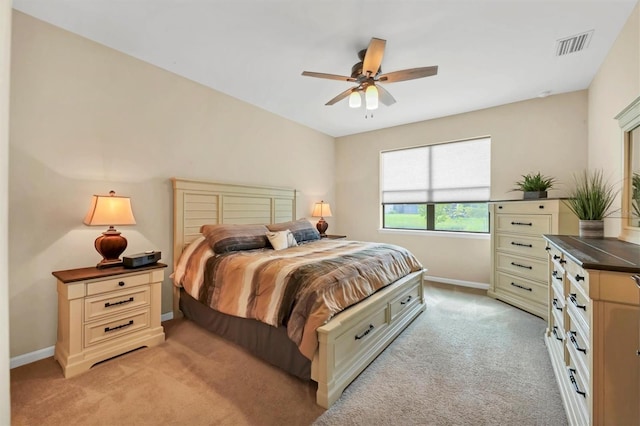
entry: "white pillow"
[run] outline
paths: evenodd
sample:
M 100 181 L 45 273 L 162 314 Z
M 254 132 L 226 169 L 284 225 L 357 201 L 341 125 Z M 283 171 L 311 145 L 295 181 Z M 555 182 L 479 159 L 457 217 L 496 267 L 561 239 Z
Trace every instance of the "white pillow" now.
M 296 246 L 298 245 L 296 240 L 291 231 L 287 229 L 287 230 L 275 232 L 267 232 L 266 234 L 269 241 L 275 250 L 280 250 Z

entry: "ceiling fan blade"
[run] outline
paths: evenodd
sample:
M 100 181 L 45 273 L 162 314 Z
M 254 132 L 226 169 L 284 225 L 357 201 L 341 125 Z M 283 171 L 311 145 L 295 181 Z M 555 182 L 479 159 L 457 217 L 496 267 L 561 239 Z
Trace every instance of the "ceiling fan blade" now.
M 393 105 L 396 101 L 394 97 L 385 89 L 380 85 L 376 85 L 377 90 L 378 88 L 379 99 L 384 105 L 389 106 Z
M 332 99 L 325 104 L 325 105 L 329 106 L 334 104 L 348 97 L 354 89 L 355 88 L 349 88 Z
M 383 74 L 379 76 L 378 81 L 388 83 L 403 81 L 427 77 L 432 76 L 437 74 L 438 70 L 438 66 L 431 66 L 429 67 L 424 67 L 408 69 Z
M 301 75 L 306 76 L 320 78 L 335 80 L 353 82 L 357 81 L 355 80 L 357 79 L 351 77 L 332 74 L 313 72 L 303 71 Z
M 372 38 L 367 48 L 363 63 L 362 73 L 366 76 L 370 76 L 371 77 L 375 76 L 380 68 L 383 57 L 386 44 L 386 40 L 376 38 Z

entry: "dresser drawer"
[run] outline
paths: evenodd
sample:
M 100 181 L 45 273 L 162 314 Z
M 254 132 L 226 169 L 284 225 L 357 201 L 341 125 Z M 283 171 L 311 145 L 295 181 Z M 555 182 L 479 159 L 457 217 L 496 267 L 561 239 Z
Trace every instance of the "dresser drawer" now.
M 498 214 L 496 220 L 496 232 L 501 233 L 510 233 L 528 235 L 541 236 L 551 231 L 551 215 L 518 215 Z
M 497 281 L 496 286 L 498 290 L 504 291 L 545 306 L 547 305 L 548 291 L 546 285 L 519 277 L 499 272 L 497 275 Z
M 571 358 L 573 361 L 581 377 L 585 378 L 585 383 L 589 383 L 589 374 L 587 353 L 590 351 L 588 343 L 588 336 L 585 338 L 579 328 L 574 328 L 566 332 L 566 336 L 565 343 Z
M 590 396 L 589 384 L 576 368 L 571 358 L 569 364 L 566 370 L 566 379 L 568 382 L 570 391 L 568 396 L 579 425 L 587 425 L 591 423 L 587 419 L 589 418 L 588 411 L 588 399 Z
M 85 298 L 84 320 L 87 322 L 124 311 L 149 305 L 151 291 L 149 285 L 134 287 L 130 289 L 114 292 L 110 292 L 105 295 L 101 295 L 92 297 Z
M 546 260 L 542 260 L 511 255 L 503 253 L 497 253 L 496 256 L 497 269 L 526 278 L 541 281 L 546 283 L 548 280 L 548 276 L 549 272 Z
M 564 317 L 566 310 L 565 298 L 558 290 L 555 285 L 552 285 L 552 289 L 551 308 L 554 318 L 557 318 L 556 323 L 564 328 Z
M 568 259 L 564 266 L 566 275 L 569 280 L 573 283 L 581 288 L 585 293 L 585 294 L 589 294 L 589 277 L 587 272 L 580 266 Z
M 145 273 L 146 274 L 128 275 L 106 280 L 102 280 L 94 282 L 88 282 L 86 295 L 89 296 L 105 293 L 111 291 L 118 290 L 151 283 L 151 274 Z
M 337 338 L 335 342 L 335 369 L 339 371 L 347 366 L 353 359 L 357 359 L 358 355 L 365 352 L 374 344 L 378 341 L 376 334 L 383 333 L 388 326 L 387 321 L 388 305 L 385 306 L 350 328 Z
M 405 312 L 406 312 L 408 308 L 414 305 L 420 301 L 420 292 L 422 283 L 418 282 L 416 285 L 400 296 L 390 302 L 390 308 L 391 322 L 395 321 L 395 320 Z
M 85 324 L 84 329 L 84 348 L 89 347 L 100 343 L 104 341 L 147 328 L 149 327 L 150 316 L 149 309 L 142 309 L 120 317 L 106 321 L 101 321 Z
M 546 259 L 547 255 L 545 248 L 545 244 L 543 239 L 539 237 L 508 234 L 497 234 L 496 239 L 496 249 L 514 254 L 525 256 L 532 256 Z
M 570 281 L 569 289 L 569 293 L 566 298 L 567 313 L 572 317 L 572 323 L 577 323 L 579 328 L 581 326 L 584 332 L 588 333 L 590 329 L 590 317 L 592 305 L 591 304 L 591 300 L 585 295 L 583 290 L 572 281 Z M 573 329 L 573 324 L 571 326 Z

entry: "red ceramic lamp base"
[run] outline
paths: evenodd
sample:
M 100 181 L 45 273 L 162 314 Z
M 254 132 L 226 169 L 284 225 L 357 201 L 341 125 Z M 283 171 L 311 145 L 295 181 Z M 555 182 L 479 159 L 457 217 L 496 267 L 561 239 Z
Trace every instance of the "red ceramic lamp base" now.
M 122 234 L 114 228 L 111 227 L 95 240 L 95 247 L 98 252 L 103 258 L 96 266 L 100 269 L 122 265 L 122 261 L 119 256 L 124 252 L 127 246 L 127 239 L 120 235 Z

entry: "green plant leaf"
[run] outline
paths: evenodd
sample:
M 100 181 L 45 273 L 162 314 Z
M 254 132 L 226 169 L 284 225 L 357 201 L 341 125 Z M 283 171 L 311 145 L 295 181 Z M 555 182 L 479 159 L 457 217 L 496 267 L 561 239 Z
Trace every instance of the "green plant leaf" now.
M 569 199 L 565 200 L 565 203 L 574 214 L 581 220 L 601 220 L 609 214 L 609 210 L 615 199 L 617 192 L 612 185 L 605 181 L 602 170 L 597 170 L 591 171 L 585 170 L 579 174 L 574 174 L 575 187 L 569 194 Z

